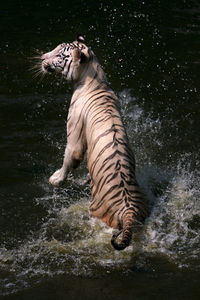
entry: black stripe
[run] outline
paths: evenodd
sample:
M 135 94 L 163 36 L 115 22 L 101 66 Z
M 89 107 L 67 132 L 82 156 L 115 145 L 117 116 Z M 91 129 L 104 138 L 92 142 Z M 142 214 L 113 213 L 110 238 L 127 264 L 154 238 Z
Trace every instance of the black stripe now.
M 77 138 L 77 140 L 78 142 L 83 132 L 84 127 L 84 123 L 82 123 L 82 126 L 80 130 L 79 135 Z
M 101 187 L 99 188 L 101 181 L 101 179 L 99 182 L 97 186 L 97 190 L 96 188 L 95 193 L 93 196 L 95 196 L 98 191 L 100 193 L 104 185 L 110 183 L 110 181 L 111 181 L 116 178 L 118 174 L 116 173 L 113 175 L 112 173 L 108 175 L 104 178 L 105 177 L 101 177 L 105 179 L 104 180 L 102 183 Z M 112 176 L 109 180 L 107 179 L 111 176 Z
M 115 172 L 110 179 L 106 182 L 107 184 L 111 182 L 113 180 L 118 176 L 118 172 Z
M 104 217 L 109 213 L 110 209 L 114 207 L 115 205 L 115 207 L 121 205 L 121 201 L 122 203 L 121 199 L 119 199 L 115 201 L 107 208 L 102 217 Z M 116 208 L 115 212 L 113 213 L 116 213 L 118 209 Z
M 93 211 L 95 211 L 99 209 L 103 202 L 105 197 L 107 196 L 114 190 L 119 186 L 117 185 L 113 185 L 103 196 L 98 202 L 96 207 L 91 209 Z
M 69 73 L 70 65 L 71 67 L 72 60 L 71 60 L 68 66 L 67 71 L 67 75 Z
M 111 176 L 112 176 L 112 172 L 111 174 L 108 174 L 104 179 L 103 175 L 97 184 L 96 183 L 96 188 L 94 194 L 93 192 L 93 197 L 95 197 L 97 192 L 98 192 L 99 187 L 103 179 L 103 181 L 102 185 L 100 189 L 100 191 L 103 185 L 104 185 L 107 179 Z
M 106 168 L 104 171 L 105 172 L 109 170 L 115 163 L 114 162 L 112 163 L 108 166 Z M 98 171 L 96 175 L 97 177 L 101 171 L 105 166 L 104 164 Z
M 120 197 L 118 196 L 124 191 L 120 189 L 120 190 L 111 197 L 108 201 L 110 201 L 116 198 L 116 197 Z M 122 201 L 123 201 L 123 199 L 119 199 Z

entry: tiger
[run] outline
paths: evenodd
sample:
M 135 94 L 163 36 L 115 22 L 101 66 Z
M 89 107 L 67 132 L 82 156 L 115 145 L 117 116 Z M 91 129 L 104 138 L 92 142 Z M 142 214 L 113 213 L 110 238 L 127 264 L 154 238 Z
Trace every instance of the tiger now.
M 49 179 L 49 183 L 56 187 L 62 186 L 70 170 L 79 166 L 80 162 L 84 160 L 84 155 L 87 149 L 87 164 L 90 178 L 91 198 L 89 210 L 91 216 L 99 219 L 110 227 L 114 229 L 114 233 L 111 239 L 112 246 L 117 250 L 122 250 L 129 246 L 131 241 L 134 225 L 143 223 L 148 214 L 144 195 L 140 188 L 135 175 L 135 159 L 129 143 L 127 135 L 121 118 L 119 100 L 111 88 L 106 76 L 96 56 L 90 47 L 86 46 L 85 41 L 82 35 L 78 35 L 75 41 L 68 43 L 61 43 L 53 50 L 44 54 L 40 58 L 40 66 L 43 73 L 60 73 L 65 79 L 73 84 L 73 92 L 68 112 L 67 123 L 67 140 L 62 167 L 55 172 Z M 117 243 L 117 237 L 121 234 L 121 240 Z

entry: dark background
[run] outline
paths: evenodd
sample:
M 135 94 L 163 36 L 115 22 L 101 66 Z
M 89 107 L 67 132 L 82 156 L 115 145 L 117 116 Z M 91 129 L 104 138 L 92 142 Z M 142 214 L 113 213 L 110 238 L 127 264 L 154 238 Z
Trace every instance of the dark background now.
M 199 229 L 200 219 L 199 192 L 199 119 L 200 5 L 197 0 L 151 1 L 94 1 L 90 0 L 86 1 L 25 1 L 9 0 L 1 3 L 0 16 L 1 23 L 0 60 L 0 200 L 1 211 L 0 220 L 0 271 L 2 294 L 6 299 L 65 299 L 92 299 L 102 295 L 106 298 L 149 299 L 197 299 L 199 295 Z M 61 165 L 66 138 L 65 123 L 72 88 L 59 77 L 35 77 L 31 68 L 37 62 L 32 58 L 42 52 L 47 52 L 62 42 L 72 42 L 79 33 L 84 34 L 87 44 L 93 49 L 104 69 L 112 87 L 120 97 L 124 121 L 135 154 L 138 167 L 138 178 L 147 195 L 147 200 L 151 214 L 143 230 L 141 240 L 136 238 L 137 247 L 119 257 L 115 255 L 109 245 L 109 236 L 100 247 L 89 245 L 81 251 L 74 241 L 78 238 L 90 236 L 91 232 L 78 232 L 78 237 L 74 236 L 78 229 L 77 224 L 66 227 L 59 223 L 59 216 L 64 208 L 79 202 L 84 197 L 89 201 L 90 197 L 89 189 L 79 184 L 87 172 L 85 163 L 70 179 L 64 190 L 54 189 L 48 185 L 48 177 Z M 56 247 L 65 249 L 64 254 L 59 250 L 46 249 L 43 243 L 53 238 L 60 243 Z M 108 259 L 109 263 L 105 265 L 97 263 L 101 259 Z M 77 219 L 86 212 L 82 206 L 83 211 L 80 215 L 76 212 L 74 218 Z M 73 242 L 71 253 L 66 250 Z M 99 237 L 104 229 L 97 229 Z

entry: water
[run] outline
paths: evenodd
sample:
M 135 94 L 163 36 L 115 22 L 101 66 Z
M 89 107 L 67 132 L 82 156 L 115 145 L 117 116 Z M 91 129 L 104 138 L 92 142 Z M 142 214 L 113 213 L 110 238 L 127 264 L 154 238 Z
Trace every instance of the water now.
M 200 30 L 198 2 L 190 0 L 169 2 L 159 1 L 144 2 L 138 1 L 102 1 L 98 3 L 91 1 L 74 1 L 69 7 L 65 0 L 57 4 L 53 1 L 36 3 L 31 1 L 6 2 L 2 4 L 1 61 L 2 67 L 1 73 L 0 116 L 1 120 L 0 133 L 1 180 L 0 193 L 1 197 L 0 240 L 0 297 L 7 299 L 82 299 L 104 298 L 109 299 L 199 299 L 200 254 L 199 249 L 200 240 L 199 131 L 199 34 Z M 35 79 L 29 69 L 32 63 L 29 59 L 37 49 L 46 51 L 62 41 L 71 41 L 78 32 L 85 33 L 87 41 L 99 58 L 114 89 L 120 98 L 123 119 L 137 161 L 137 177 L 146 195 L 150 214 L 144 225 L 135 229 L 131 246 L 122 252 L 115 252 L 109 242 L 113 231 L 99 221 L 89 216 L 90 189 L 83 182 L 87 172 L 86 161 L 70 175 L 64 189 L 52 188 L 48 183 L 48 177 L 61 165 L 66 141 L 65 125 L 71 92 L 70 87 L 58 77 L 48 77 L 43 80 Z

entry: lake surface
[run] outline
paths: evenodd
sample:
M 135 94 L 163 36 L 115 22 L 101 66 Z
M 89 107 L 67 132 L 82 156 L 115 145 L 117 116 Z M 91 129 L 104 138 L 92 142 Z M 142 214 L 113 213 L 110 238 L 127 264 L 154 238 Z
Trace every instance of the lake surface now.
M 200 4 L 197 0 L 151 1 L 66 1 L 5 1 L 1 6 L 0 80 L 0 209 L 0 299 L 157 299 L 200 299 L 200 221 L 199 148 L 200 116 L 199 112 L 200 44 Z M 137 163 L 137 178 L 146 195 L 150 214 L 144 225 L 134 231 L 131 246 L 121 252 L 116 252 L 110 244 L 112 230 L 89 216 L 90 188 L 83 183 L 87 173 L 86 161 L 70 175 L 64 188 L 54 188 L 48 184 L 48 177 L 61 166 L 66 140 L 66 118 L 72 92 L 71 87 L 58 76 L 36 77 L 30 69 L 36 63 L 31 58 L 39 53 L 48 51 L 60 43 L 73 41 L 78 33 L 83 34 L 100 61 L 114 90 L 120 98 L 123 119 Z

